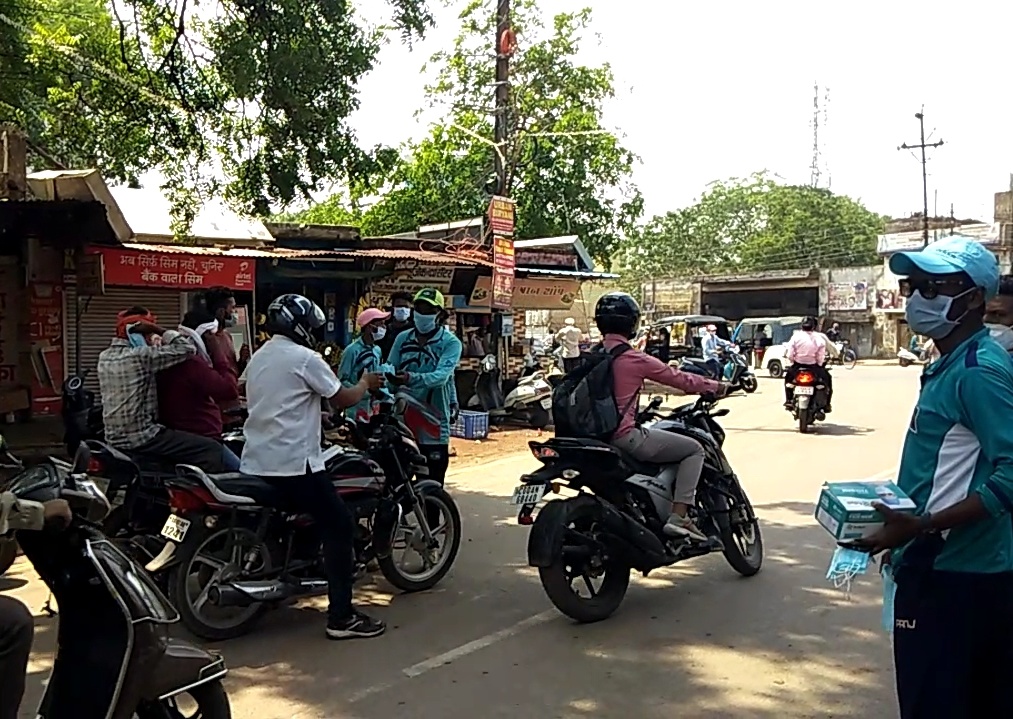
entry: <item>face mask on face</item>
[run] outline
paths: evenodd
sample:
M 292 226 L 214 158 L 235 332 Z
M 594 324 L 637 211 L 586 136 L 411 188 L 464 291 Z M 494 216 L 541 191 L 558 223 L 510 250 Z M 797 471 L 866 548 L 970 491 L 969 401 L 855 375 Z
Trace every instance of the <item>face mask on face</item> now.
M 954 297 L 939 295 L 931 299 L 925 299 L 919 290 L 915 290 L 907 300 L 905 312 L 906 321 L 913 332 L 925 335 L 935 340 L 943 339 L 954 331 L 966 314 L 966 312 L 954 320 L 948 319 L 949 312 L 955 300 L 974 291 L 974 287 Z
M 133 332 L 132 326 L 127 329 L 127 337 L 129 344 L 133 347 L 143 347 L 148 344 L 146 339 L 143 335 Z
M 414 316 L 414 324 L 418 331 L 424 334 L 432 332 L 436 329 L 437 323 L 437 315 L 421 315 L 417 313 Z
M 383 339 L 387 333 L 387 329 L 384 325 L 373 328 L 373 338 L 375 341 L 379 341 Z
M 234 311 L 226 314 L 219 323 L 224 327 L 231 327 L 236 325 L 238 321 L 238 314 Z
M 1006 351 L 1013 351 L 1013 329 L 1004 325 L 990 323 L 986 325 L 990 332 L 990 336 L 1003 347 Z
M 407 307 L 395 307 L 393 310 L 393 316 L 396 321 L 401 322 L 406 322 L 409 318 L 411 313 L 411 309 Z

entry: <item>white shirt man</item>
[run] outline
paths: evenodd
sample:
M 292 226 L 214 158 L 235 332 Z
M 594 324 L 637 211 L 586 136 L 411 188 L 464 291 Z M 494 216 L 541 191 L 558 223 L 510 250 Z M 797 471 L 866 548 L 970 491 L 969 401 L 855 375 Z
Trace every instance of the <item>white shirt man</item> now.
M 334 372 L 318 353 L 282 335 L 275 335 L 253 354 L 244 373 L 247 385 L 247 407 L 249 415 L 244 428 L 246 440 L 241 458 L 241 471 L 245 474 L 269 477 L 288 477 L 323 471 L 325 467 L 321 444 L 321 399 L 335 396 L 342 387 Z
M 560 343 L 563 349 L 563 359 L 572 359 L 579 358 L 580 354 L 580 342 L 582 338 L 582 332 L 575 325 L 575 320 L 572 318 L 567 318 L 564 323 L 564 327 L 556 333 L 556 338 Z

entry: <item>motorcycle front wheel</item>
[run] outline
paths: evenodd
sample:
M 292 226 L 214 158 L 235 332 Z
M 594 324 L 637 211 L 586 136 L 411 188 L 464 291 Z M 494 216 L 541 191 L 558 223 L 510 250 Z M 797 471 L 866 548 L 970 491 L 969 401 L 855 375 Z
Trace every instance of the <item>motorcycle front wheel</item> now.
M 231 719 L 231 706 L 226 692 L 220 680 L 192 688 L 186 692 L 157 703 L 149 703 L 137 708 L 137 719 Z
M 759 572 L 762 566 L 764 552 L 762 538 L 758 521 L 748 498 L 741 487 L 737 487 L 730 496 L 719 495 L 715 500 L 719 510 L 715 516 L 723 546 L 723 554 L 730 566 L 741 575 L 747 577 L 752 576 Z
M 405 516 L 397 529 L 391 554 L 378 560 L 380 571 L 388 582 L 401 591 L 412 592 L 428 590 L 440 582 L 451 569 L 460 548 L 462 529 L 460 513 L 452 497 L 444 489 L 424 494 L 420 497 L 421 503 L 434 517 L 438 514 L 439 518 L 430 530 L 435 546 L 427 547 L 421 526 L 413 512 Z M 408 562 L 411 554 L 418 562 Z

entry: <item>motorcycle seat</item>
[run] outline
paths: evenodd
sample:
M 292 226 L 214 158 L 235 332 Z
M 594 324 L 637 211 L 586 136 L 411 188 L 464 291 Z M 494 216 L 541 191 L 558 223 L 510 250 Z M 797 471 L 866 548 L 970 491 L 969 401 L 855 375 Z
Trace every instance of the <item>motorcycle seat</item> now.
M 93 456 L 106 465 L 112 464 L 122 469 L 132 469 L 140 473 L 174 473 L 175 462 L 171 459 L 146 455 L 130 454 L 98 440 L 86 440 L 87 444 Z
M 228 473 L 208 474 L 207 476 L 219 491 L 216 495 L 217 500 L 230 504 L 256 504 L 264 506 L 274 506 L 279 500 L 278 492 L 270 483 L 261 478 L 234 472 Z

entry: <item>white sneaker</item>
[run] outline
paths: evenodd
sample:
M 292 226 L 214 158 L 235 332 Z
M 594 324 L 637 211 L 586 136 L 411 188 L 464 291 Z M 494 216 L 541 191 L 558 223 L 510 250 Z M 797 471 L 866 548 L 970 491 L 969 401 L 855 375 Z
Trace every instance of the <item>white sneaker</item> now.
M 682 517 L 672 512 L 662 531 L 668 536 L 679 537 L 686 537 L 701 542 L 707 542 L 711 540 L 699 530 L 688 517 Z

